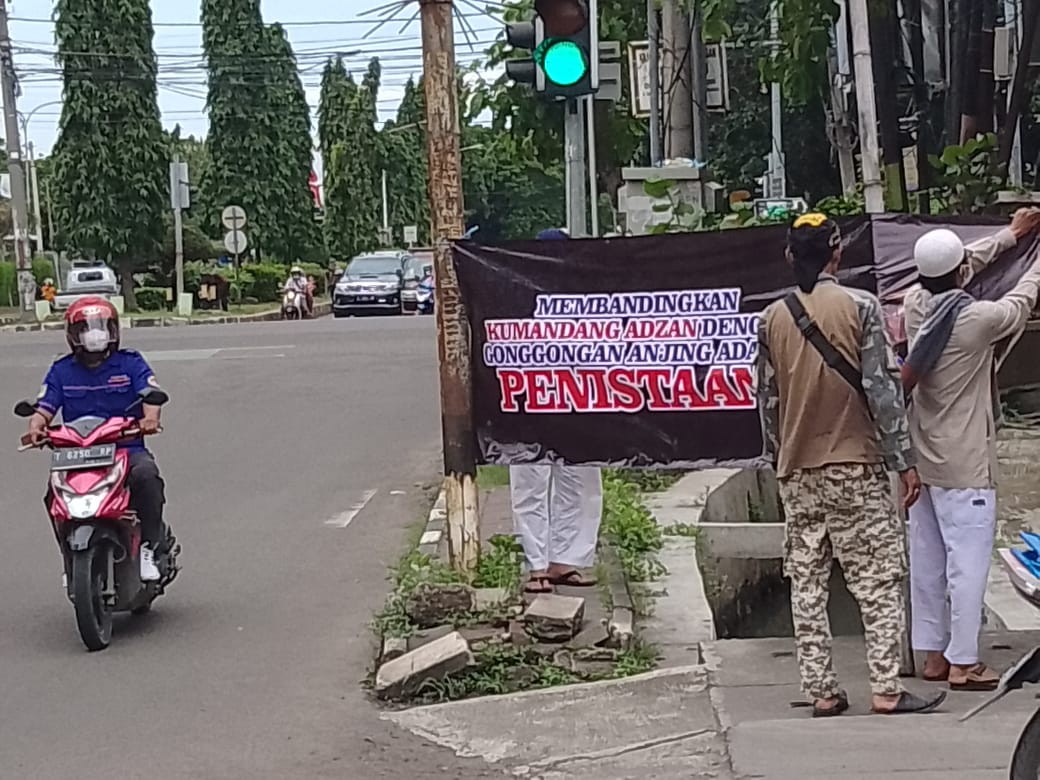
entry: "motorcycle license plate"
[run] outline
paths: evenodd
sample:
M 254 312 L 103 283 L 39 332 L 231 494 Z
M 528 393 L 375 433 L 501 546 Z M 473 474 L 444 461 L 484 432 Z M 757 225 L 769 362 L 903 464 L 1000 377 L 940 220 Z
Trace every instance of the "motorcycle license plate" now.
M 103 444 L 90 447 L 80 448 L 57 449 L 52 454 L 51 471 L 64 471 L 99 468 L 112 465 L 115 459 L 116 449 L 116 444 Z

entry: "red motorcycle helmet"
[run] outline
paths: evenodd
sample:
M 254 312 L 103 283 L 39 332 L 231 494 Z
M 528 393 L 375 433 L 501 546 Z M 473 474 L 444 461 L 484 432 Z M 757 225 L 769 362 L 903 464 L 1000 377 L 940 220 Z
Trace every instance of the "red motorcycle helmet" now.
M 67 310 L 65 316 L 67 343 L 74 354 L 109 355 L 120 347 L 120 329 L 118 312 L 113 304 L 102 297 L 88 296 L 77 300 Z

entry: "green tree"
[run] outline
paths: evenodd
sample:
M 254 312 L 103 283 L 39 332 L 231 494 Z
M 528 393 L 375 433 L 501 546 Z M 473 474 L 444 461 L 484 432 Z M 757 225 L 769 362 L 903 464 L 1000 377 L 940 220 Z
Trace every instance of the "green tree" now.
M 214 238 L 221 233 L 220 211 L 230 204 L 240 205 L 247 213 L 250 241 L 258 250 L 266 246 L 268 239 L 276 233 L 282 207 L 271 185 L 277 169 L 278 141 L 268 93 L 268 83 L 275 80 L 275 67 L 269 53 L 271 37 L 262 21 L 259 0 L 202 0 L 201 8 L 203 49 L 207 64 L 209 130 L 206 143 L 210 161 L 201 181 L 201 201 L 206 210 L 200 223 Z
M 323 152 L 325 175 L 325 213 L 324 232 L 327 249 L 331 258 L 343 261 L 377 246 L 381 207 L 377 168 L 381 158 L 379 140 L 375 125 L 377 118 L 377 102 L 381 73 L 378 59 L 372 59 L 360 86 L 347 73 L 341 61 L 337 59 L 328 63 L 323 80 L 321 106 L 319 110 L 319 139 Z
M 405 86 L 404 93 L 395 120 L 387 123 L 379 134 L 383 169 L 387 171 L 387 182 L 390 226 L 395 235 L 402 235 L 404 226 L 415 225 L 418 229 L 419 244 L 426 244 L 429 239 L 428 167 L 426 158 L 425 103 L 421 84 L 409 79 Z
M 62 226 L 61 242 L 66 248 L 110 261 L 120 274 L 128 308 L 136 308 L 133 272 L 155 258 L 163 233 L 163 214 L 168 197 L 168 149 L 161 126 L 156 87 L 157 60 L 154 52 L 152 16 L 147 0 L 123 0 L 101 3 L 84 3 L 73 0 L 58 0 L 54 11 L 58 64 L 62 72 L 64 100 L 59 135 L 53 151 L 53 198 L 56 222 Z
M 314 200 L 308 184 L 313 162 L 310 110 L 293 51 L 282 26 L 275 24 L 267 28 L 269 57 L 271 64 L 271 79 L 267 83 L 267 97 L 274 143 L 278 152 L 270 161 L 274 168 L 269 185 L 281 208 L 281 218 L 270 226 L 267 250 L 286 262 L 322 259 L 322 253 L 317 254 L 318 232 L 314 217 Z

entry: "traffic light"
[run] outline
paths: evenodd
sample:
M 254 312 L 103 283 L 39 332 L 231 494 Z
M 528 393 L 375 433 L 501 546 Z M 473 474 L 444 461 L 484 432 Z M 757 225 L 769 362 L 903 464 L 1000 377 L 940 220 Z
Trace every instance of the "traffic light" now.
M 529 84 L 538 92 L 544 92 L 544 74 L 536 64 L 534 54 L 542 39 L 542 29 L 541 20 L 536 17 L 532 21 L 515 23 L 506 25 L 506 40 L 509 45 L 522 50 L 528 50 L 532 53 L 528 57 L 506 60 L 505 65 L 505 70 L 508 77 L 516 83 Z
M 505 63 L 507 76 L 517 83 L 531 84 L 536 91 L 551 99 L 564 99 L 594 94 L 599 87 L 597 4 L 596 0 L 535 0 L 535 18 L 530 22 L 515 23 L 506 26 L 506 41 L 515 48 L 531 50 L 532 54 L 529 58 L 509 60 Z

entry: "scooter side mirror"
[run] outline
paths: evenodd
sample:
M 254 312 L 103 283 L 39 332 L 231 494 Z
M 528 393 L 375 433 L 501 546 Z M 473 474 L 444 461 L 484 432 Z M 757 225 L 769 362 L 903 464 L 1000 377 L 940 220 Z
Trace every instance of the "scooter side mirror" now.
M 31 418 L 36 411 L 36 406 L 28 401 L 22 400 L 16 404 L 13 411 L 15 416 L 23 418 Z
M 169 402 L 170 398 L 166 392 L 157 388 L 148 388 L 140 392 L 139 396 L 142 404 L 153 406 L 162 406 Z

